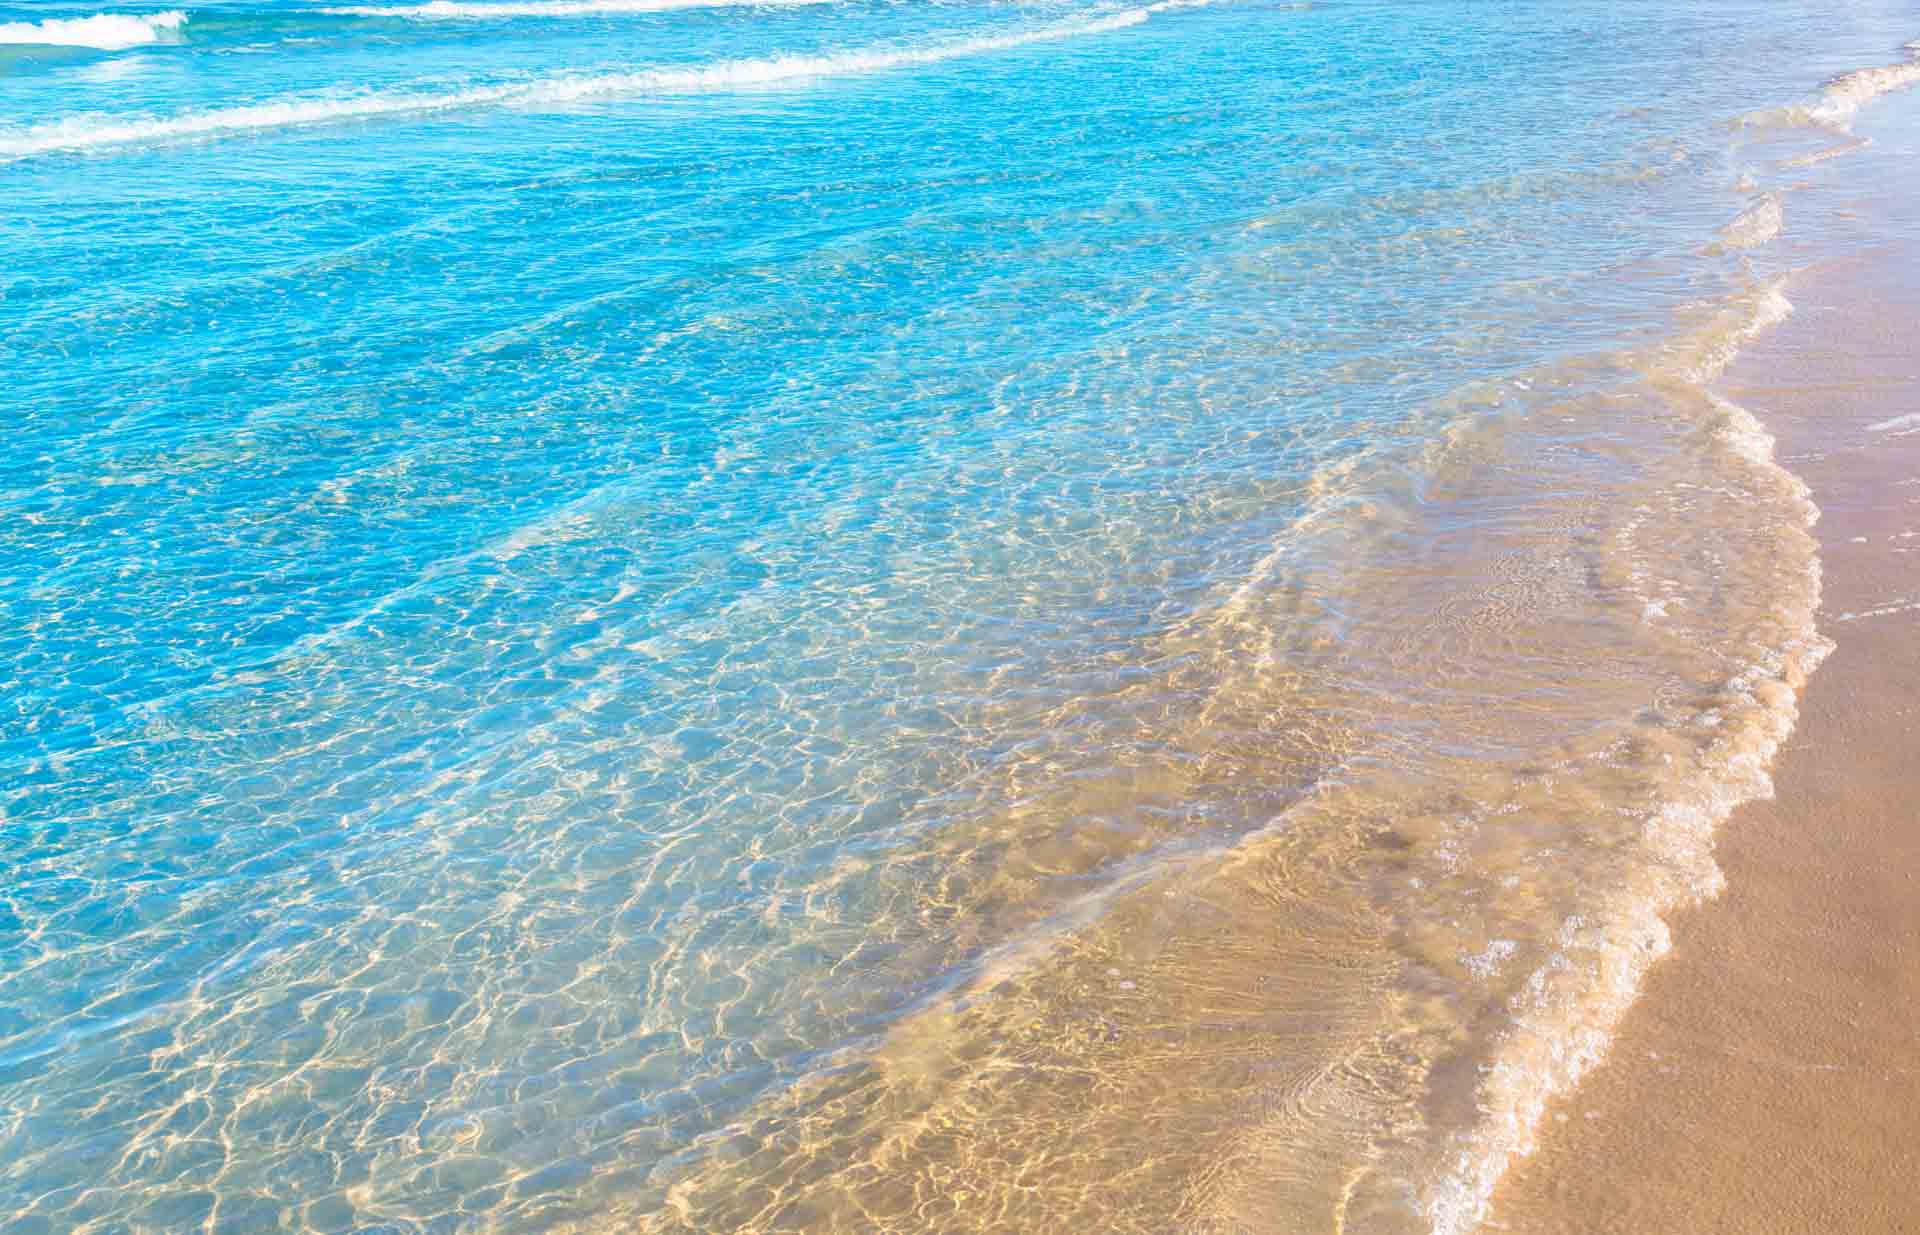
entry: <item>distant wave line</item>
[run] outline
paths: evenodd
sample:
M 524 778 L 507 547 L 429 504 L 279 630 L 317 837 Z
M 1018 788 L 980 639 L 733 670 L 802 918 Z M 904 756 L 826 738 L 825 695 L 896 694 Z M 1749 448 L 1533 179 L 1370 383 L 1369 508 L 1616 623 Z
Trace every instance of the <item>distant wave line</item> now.
M 420 5 L 357 5 L 326 8 L 318 11 L 331 15 L 400 18 L 425 21 L 443 20 L 494 20 L 527 17 L 564 17 L 646 13 L 689 9 L 751 7 L 756 8 L 797 7 L 830 3 L 834 0 L 432 0 Z
M 102 50 L 117 50 L 159 42 L 164 36 L 178 32 L 186 23 L 188 14 L 178 9 L 149 14 L 104 13 L 80 18 L 50 18 L 37 22 L 13 22 L 0 24 L 0 45 L 27 45 L 81 47 Z
M 1747 125 L 1809 126 L 1847 134 L 1858 110 L 1878 97 L 1920 83 L 1920 40 L 1913 40 L 1902 47 L 1907 59 L 1900 63 L 1868 67 L 1844 73 L 1828 81 L 1820 92 L 1817 101 L 1767 109 L 1747 114 L 1738 122 Z M 1810 161 L 1859 148 L 1856 142 L 1808 156 Z
M 696 67 L 564 76 L 439 93 L 380 93 L 251 104 L 171 117 L 121 120 L 76 117 L 0 136 L 0 157 L 17 159 L 59 152 L 81 152 L 145 142 L 221 136 L 389 116 L 419 115 L 486 106 L 550 105 L 653 94 L 704 93 L 934 63 L 1033 44 L 1111 32 L 1145 23 L 1154 12 L 1197 5 L 1190 0 L 1166 0 L 1089 19 L 923 47 L 728 61 Z

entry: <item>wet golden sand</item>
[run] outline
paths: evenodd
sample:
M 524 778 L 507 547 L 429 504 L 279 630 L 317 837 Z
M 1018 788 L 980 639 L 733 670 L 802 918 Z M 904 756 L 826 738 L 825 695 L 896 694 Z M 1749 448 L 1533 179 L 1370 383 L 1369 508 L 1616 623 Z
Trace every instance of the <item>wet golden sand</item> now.
M 1719 899 L 1674 919 L 1674 952 L 1655 968 L 1604 1064 L 1550 1110 L 1537 1153 L 1505 1177 L 1488 1229 L 1559 1235 L 1715 1233 L 1822 1235 L 1920 1231 L 1920 435 L 1868 427 L 1920 412 L 1920 210 L 1907 190 L 1919 176 L 1895 170 L 1879 189 L 1855 188 L 1856 204 L 1835 203 L 1836 226 L 1860 236 L 1846 257 L 1816 261 L 1789 286 L 1795 317 L 1745 353 L 1723 384 L 1728 395 L 1761 416 L 1780 439 L 1779 457 L 1808 483 L 1824 515 L 1818 527 L 1826 573 L 1821 628 L 1838 646 L 1803 696 L 1799 726 L 1775 766 L 1776 800 L 1746 805 L 1723 826 L 1717 853 L 1728 883 Z

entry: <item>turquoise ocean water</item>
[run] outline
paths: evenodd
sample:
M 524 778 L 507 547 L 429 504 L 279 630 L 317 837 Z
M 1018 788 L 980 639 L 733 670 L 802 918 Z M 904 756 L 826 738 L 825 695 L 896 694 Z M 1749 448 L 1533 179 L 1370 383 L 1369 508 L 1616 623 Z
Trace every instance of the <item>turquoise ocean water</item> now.
M 458 0 L 370 6 L 223 0 L 170 10 L 0 2 L 0 1227 L 0 1232 L 1471 1231 L 1546 1100 L 1590 1064 L 1664 939 L 1662 912 L 1714 889 L 1713 824 L 1756 792 L 1819 648 L 1809 506 L 1753 416 L 1709 389 L 1737 344 L 1791 308 L 1765 242 L 1790 219 L 1793 181 L 1840 166 L 1851 109 L 1911 79 L 1912 0 L 1325 0 L 1321 2 Z

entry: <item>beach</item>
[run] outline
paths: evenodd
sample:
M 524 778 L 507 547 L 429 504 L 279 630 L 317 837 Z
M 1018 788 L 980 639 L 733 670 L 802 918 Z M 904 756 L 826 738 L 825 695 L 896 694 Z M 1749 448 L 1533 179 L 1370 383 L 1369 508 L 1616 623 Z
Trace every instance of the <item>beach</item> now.
M 1898 1221 L 1911 915 L 1902 813 L 1920 537 L 1911 325 L 1920 18 L 1911 2 L 1519 0 L 1020 1 L 459 0 L 363 5 L 216 0 L 155 12 L 0 0 L 0 420 L 17 438 L 0 465 L 0 916 L 0 1234 L 1118 1235 L 1822 1228 Z
M 1731 399 L 1758 411 L 1779 441 L 1778 457 L 1807 483 L 1818 506 L 1824 596 L 1818 624 L 1836 645 L 1801 697 L 1798 722 L 1773 771 L 1777 797 L 1740 807 L 1723 827 L 1715 852 L 1728 884 L 1718 899 L 1674 917 L 1674 950 L 1654 969 L 1604 1063 L 1550 1113 L 1539 1151 L 1507 1177 L 1488 1228 L 1569 1235 L 1658 1231 L 1902 1233 L 1920 1229 L 1920 1105 L 1912 1101 L 1920 1071 L 1913 1011 L 1920 1003 L 1920 812 L 1914 753 L 1920 718 L 1920 644 L 1914 627 L 1920 568 L 1920 437 L 1910 434 L 1920 407 L 1920 144 L 1920 100 L 1888 97 L 1858 128 L 1874 141 L 1795 193 L 1783 242 L 1798 269 L 1787 290 L 1794 316 L 1743 351 L 1721 386 Z

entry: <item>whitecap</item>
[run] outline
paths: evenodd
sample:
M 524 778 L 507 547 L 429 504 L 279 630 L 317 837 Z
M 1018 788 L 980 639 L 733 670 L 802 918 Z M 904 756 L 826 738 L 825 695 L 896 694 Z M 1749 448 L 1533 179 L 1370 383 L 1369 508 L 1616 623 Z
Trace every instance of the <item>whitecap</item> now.
M 0 45 L 30 45 L 80 47 L 102 50 L 116 50 L 155 43 L 166 37 L 175 36 L 187 22 L 187 14 L 179 9 L 141 15 L 106 13 L 78 18 L 51 18 L 36 22 L 16 22 L 0 24 Z

